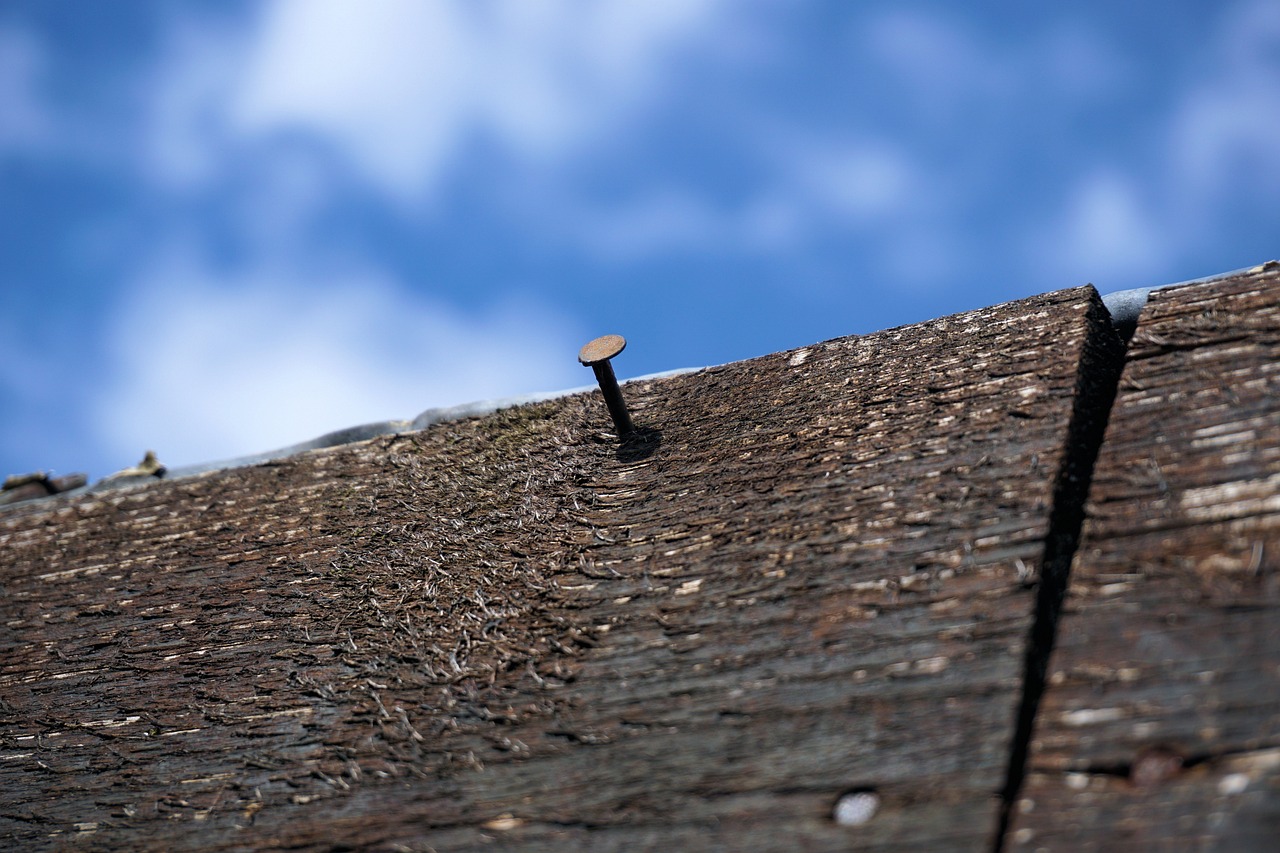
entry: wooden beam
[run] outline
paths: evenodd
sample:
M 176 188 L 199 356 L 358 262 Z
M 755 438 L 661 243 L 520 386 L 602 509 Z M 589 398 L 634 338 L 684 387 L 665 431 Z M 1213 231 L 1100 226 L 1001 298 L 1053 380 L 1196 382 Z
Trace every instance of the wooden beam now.
M 1077 474 L 1072 423 L 1094 416 L 1089 366 L 1118 358 L 1118 343 L 1095 291 L 1082 288 L 624 388 L 639 433 L 619 446 L 598 395 L 583 395 L 231 471 L 17 507 L 0 517 L 4 638 L 0 666 L 0 834 L 30 849 L 72 843 L 133 849 L 482 849 L 495 840 L 524 849 L 989 849 L 996 829 L 1056 490 Z
M 1224 281 L 1157 291 L 1139 320 L 1096 471 L 1083 544 L 1076 558 L 1030 759 L 1031 771 L 1014 814 L 1010 847 L 1035 850 L 1154 849 L 1274 850 L 1280 827 L 1280 560 L 1280 270 L 1273 265 Z

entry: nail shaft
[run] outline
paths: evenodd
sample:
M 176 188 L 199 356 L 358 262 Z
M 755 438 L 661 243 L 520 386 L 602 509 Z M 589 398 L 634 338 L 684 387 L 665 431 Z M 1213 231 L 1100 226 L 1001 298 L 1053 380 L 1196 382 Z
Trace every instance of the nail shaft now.
M 604 361 L 592 365 L 607 407 L 615 425 L 619 438 L 625 438 L 634 432 L 634 427 L 610 362 Z

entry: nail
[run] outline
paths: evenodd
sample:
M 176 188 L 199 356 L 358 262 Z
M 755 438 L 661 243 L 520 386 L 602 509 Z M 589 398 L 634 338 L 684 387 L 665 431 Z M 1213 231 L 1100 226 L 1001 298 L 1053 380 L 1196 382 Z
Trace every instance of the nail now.
M 609 360 L 621 353 L 627 344 L 621 335 L 605 335 L 592 340 L 581 348 L 578 359 L 583 365 L 592 367 L 620 439 L 625 439 L 635 431 L 628 411 Z

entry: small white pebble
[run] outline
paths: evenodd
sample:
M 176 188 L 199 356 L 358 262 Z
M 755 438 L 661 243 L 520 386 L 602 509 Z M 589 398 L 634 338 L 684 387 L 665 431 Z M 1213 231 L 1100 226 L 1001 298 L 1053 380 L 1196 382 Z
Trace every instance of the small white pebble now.
M 1065 782 L 1068 788 L 1075 790 L 1085 790 L 1089 785 L 1089 775 L 1081 773 L 1068 773 L 1065 778 Z
M 1241 773 L 1233 773 L 1224 777 L 1219 781 L 1218 790 L 1220 794 L 1229 796 L 1241 793 L 1248 787 L 1250 779 L 1247 774 Z
M 880 798 L 875 792 L 863 791 L 844 795 L 838 801 L 834 809 L 833 816 L 836 823 L 843 826 L 859 826 L 868 822 L 874 815 L 878 809 Z

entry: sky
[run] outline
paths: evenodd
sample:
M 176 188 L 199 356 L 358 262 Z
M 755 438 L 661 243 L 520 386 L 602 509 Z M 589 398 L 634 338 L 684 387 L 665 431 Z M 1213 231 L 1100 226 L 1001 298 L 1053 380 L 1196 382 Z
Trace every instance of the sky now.
M 1093 282 L 1103 292 L 1171 283 L 1255 265 L 1280 254 L 1280 2 L 1261 0 L 1072 3 L 734 0 L 287 0 L 192 2 L 0 0 L 0 475 L 40 470 L 101 476 L 136 463 L 149 448 L 171 467 L 261 452 L 361 423 L 412 417 L 431 407 L 588 385 L 592 375 L 575 360 L 580 344 L 607 332 L 629 339 L 613 366 L 621 378 L 732 361 Z

